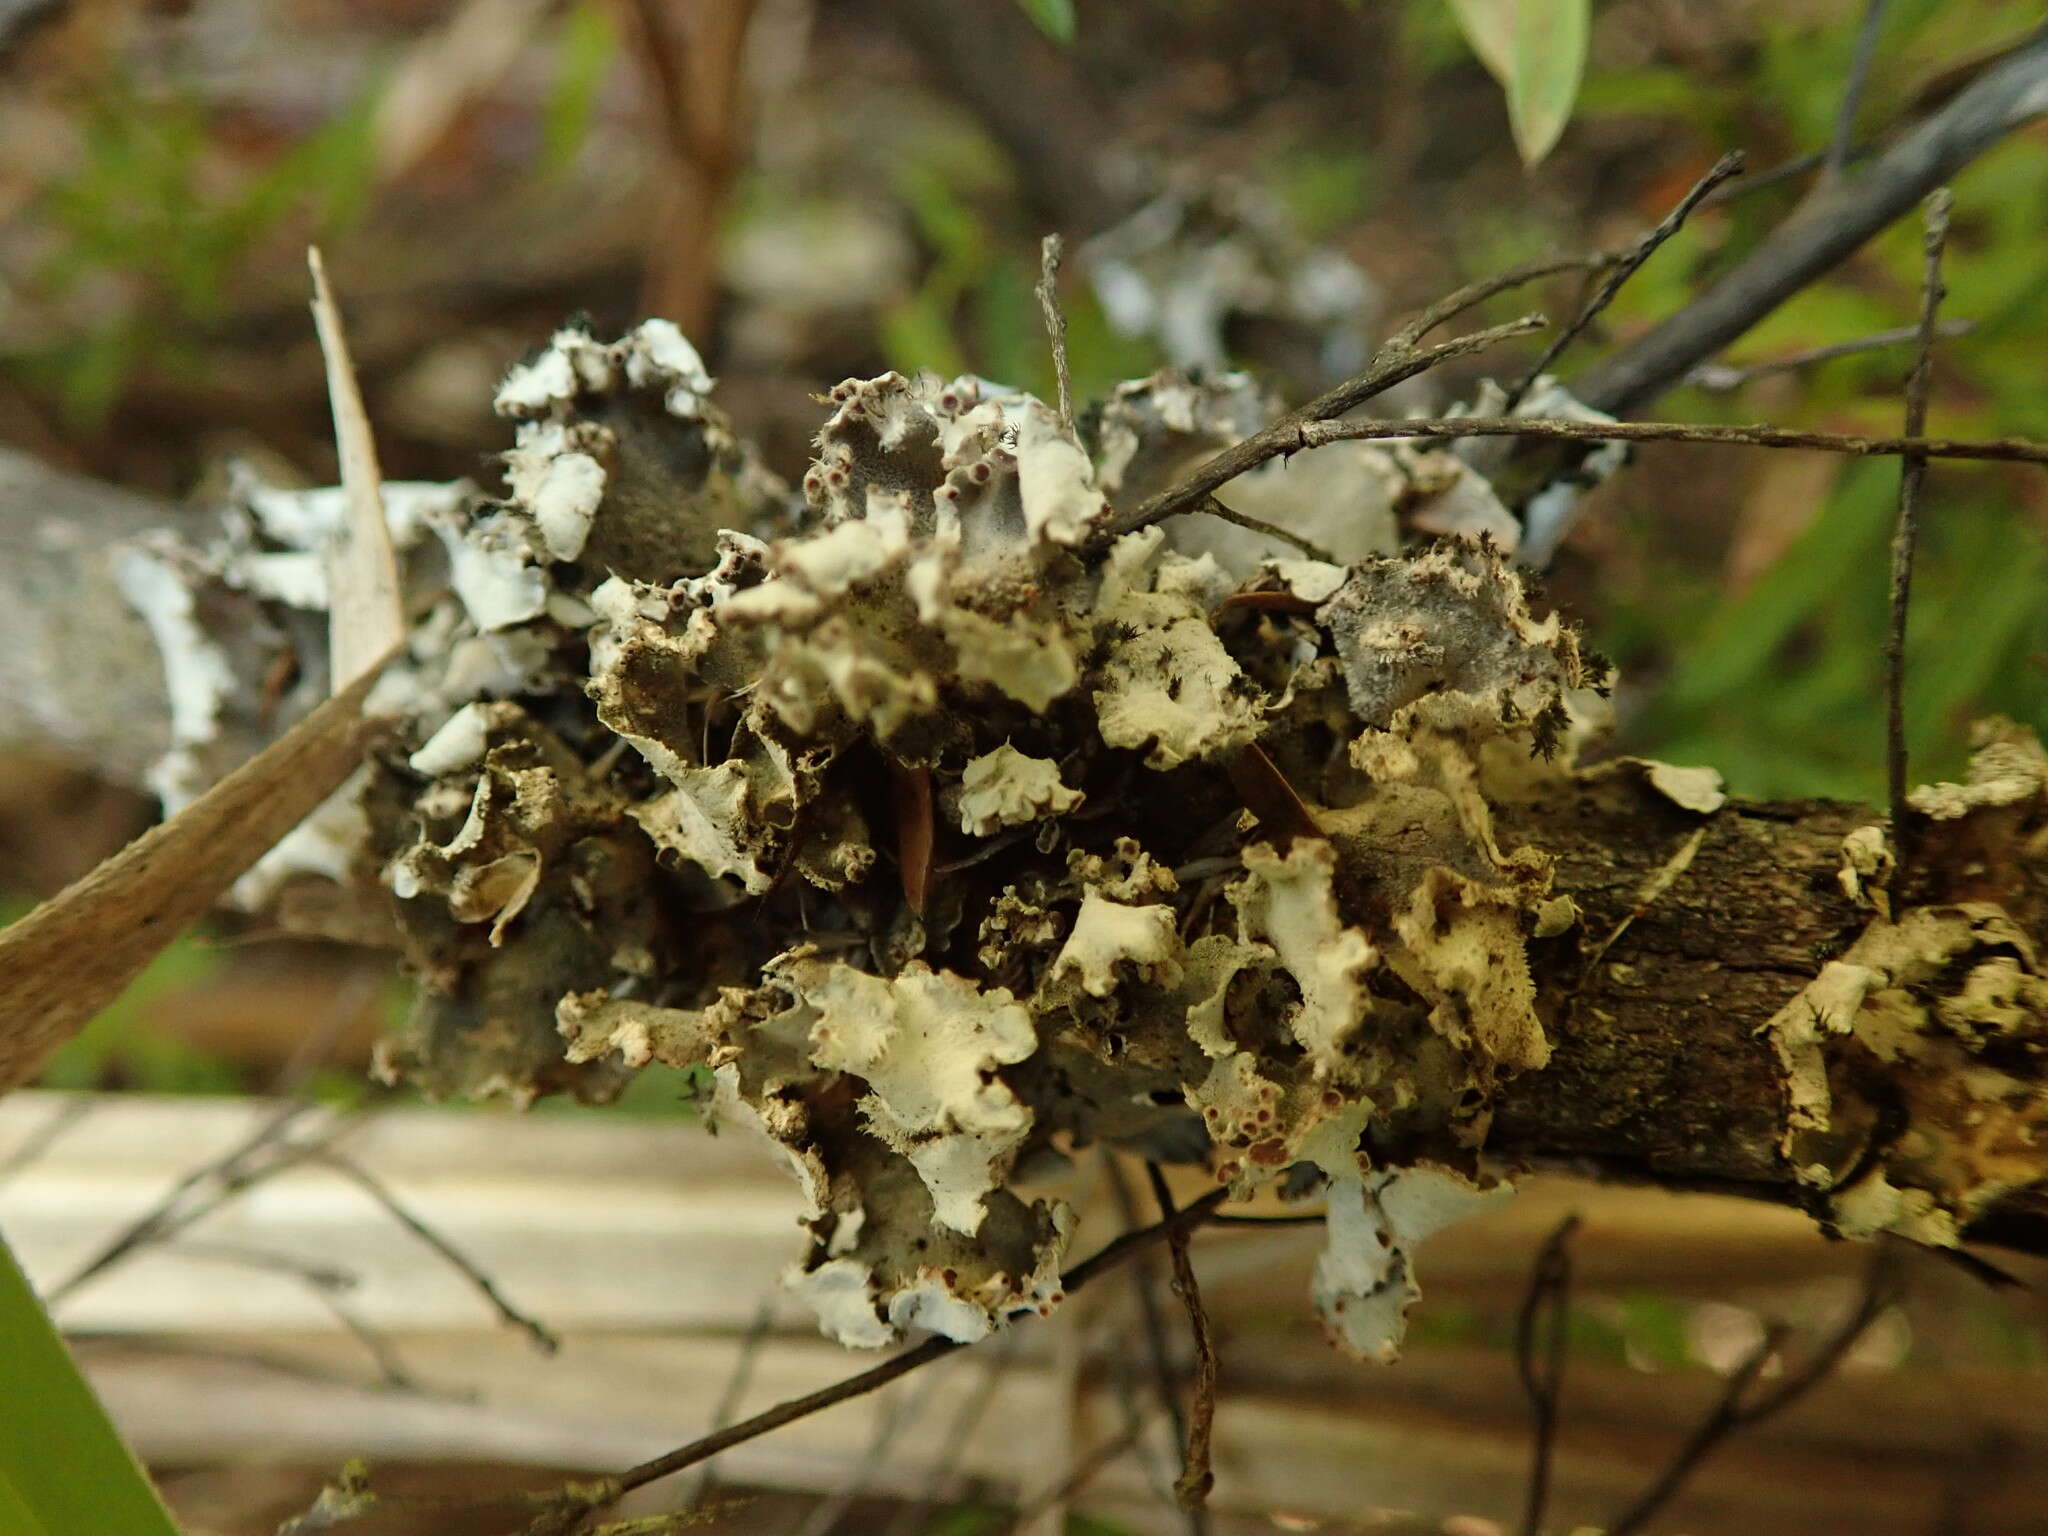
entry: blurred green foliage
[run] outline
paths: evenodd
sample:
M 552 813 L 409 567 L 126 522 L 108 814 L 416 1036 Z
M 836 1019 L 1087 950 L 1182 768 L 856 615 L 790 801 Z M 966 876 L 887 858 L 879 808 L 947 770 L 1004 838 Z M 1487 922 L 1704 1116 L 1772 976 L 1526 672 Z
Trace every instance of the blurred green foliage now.
M 190 372 L 199 333 L 227 312 L 239 267 L 254 250 L 296 216 L 304 216 L 312 233 L 328 238 L 357 222 L 367 202 L 373 166 L 375 90 L 283 152 L 252 177 L 221 188 L 221 130 L 206 106 L 188 94 L 145 92 L 117 78 L 104 83 L 80 108 L 85 157 L 77 175 L 46 190 L 35 213 L 55 237 L 35 284 L 50 299 L 107 284 L 106 313 L 80 335 L 2 360 L 57 400 L 71 426 L 90 429 L 105 419 L 132 373 L 145 368 Z
M 1009 172 L 993 145 L 976 132 L 925 140 L 920 156 L 904 161 L 895 173 L 893 190 L 931 258 L 918 287 L 881 313 L 879 343 L 888 366 L 909 374 L 928 368 L 948 377 L 972 373 L 1051 398 L 1056 382 L 1036 296 L 1038 241 L 1021 217 Z M 1077 401 L 1105 394 L 1118 382 L 1152 372 L 1161 361 L 1150 343 L 1114 332 L 1086 283 L 1064 283 L 1061 302 L 1068 322 L 1068 353 Z
M 1772 567 L 1745 590 L 1733 590 L 1724 571 L 1687 563 L 1655 526 L 1659 510 L 1627 496 L 1636 578 L 1605 593 L 1598 642 L 1630 673 L 1662 678 L 1647 707 L 1626 726 L 1631 749 L 1720 767 L 1739 793 L 1877 799 L 1883 794 L 1883 640 L 1887 625 L 1888 549 L 1899 478 L 1895 462 L 1845 464 L 1831 497 Z M 2005 713 L 2048 733 L 2048 499 L 2039 474 L 1942 465 L 1931 471 L 1922 499 L 1922 532 L 1908 640 L 1907 733 L 1916 781 L 1960 773 L 1972 719 Z M 1949 435 L 2039 434 L 2048 418 L 2048 377 L 2037 361 L 2048 326 L 2048 285 L 2041 284 L 2042 214 L 2048 207 L 2048 141 L 2019 134 L 1982 157 L 1958 178 L 1944 315 L 1973 321 L 1973 331 L 1938 348 L 1930 430 Z M 1660 67 L 1594 72 L 1581 106 L 1586 120 L 1652 118 L 1657 136 L 1688 135 L 1703 157 L 1732 142 L 1803 147 L 1827 142 L 1854 43 L 1853 17 L 1767 15 L 1752 55 L 1717 76 Z M 1918 219 L 1907 219 L 1755 327 L 1726 360 L 1757 362 L 1911 323 L 1917 311 L 1923 257 Z M 2038 23 L 2038 7 L 1999 0 L 1905 0 L 1889 8 L 1862 116 L 1865 125 L 1895 120 L 1917 81 L 1956 59 L 1959 40 L 1989 46 Z M 1724 242 L 1712 264 L 1724 267 L 1782 218 L 1807 184 L 1797 180 L 1731 204 L 1635 276 L 1612 311 L 1616 330 L 1640 329 L 1683 305 L 1703 280 L 1696 251 L 1705 238 Z M 1898 431 L 1910 349 L 1898 347 L 1804 371 L 1788 419 L 1846 430 Z M 1754 420 L 1754 399 L 1684 390 L 1662 403 L 1661 414 L 1692 420 Z
M 601 0 L 584 0 L 568 8 L 558 25 L 554 46 L 554 80 L 542 108 L 540 168 L 543 174 L 558 175 L 568 170 L 585 141 L 593 121 L 600 93 L 619 51 L 620 41 L 612 7 Z
M 1074 38 L 1077 25 L 1077 17 L 1074 0 L 1017 0 L 1026 14 L 1046 35 L 1061 43 L 1070 43 Z

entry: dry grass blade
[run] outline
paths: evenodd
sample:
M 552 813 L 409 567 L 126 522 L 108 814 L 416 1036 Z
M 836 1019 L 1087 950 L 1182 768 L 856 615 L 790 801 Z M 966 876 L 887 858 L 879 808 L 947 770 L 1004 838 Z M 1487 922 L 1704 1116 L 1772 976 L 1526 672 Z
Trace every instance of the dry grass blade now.
M 358 764 L 361 754 L 362 705 L 376 674 L 374 667 L 193 803 L 0 934 L 0 1093 L 30 1080 L 51 1052 L 115 999 L 157 954 L 216 903 L 229 886 L 329 795 Z
M 340 690 L 378 662 L 403 638 L 404 624 L 397 569 L 382 502 L 382 479 L 371 430 L 350 359 L 340 317 L 317 246 L 308 248 L 308 262 L 314 288 L 313 313 L 324 357 L 345 506 L 344 520 L 336 532 L 329 562 L 330 600 L 330 669 L 333 689 Z

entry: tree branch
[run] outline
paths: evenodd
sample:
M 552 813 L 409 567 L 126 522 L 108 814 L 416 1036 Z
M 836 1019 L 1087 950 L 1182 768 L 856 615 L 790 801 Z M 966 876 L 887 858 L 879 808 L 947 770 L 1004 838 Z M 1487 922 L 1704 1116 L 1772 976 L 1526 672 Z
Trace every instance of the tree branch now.
M 1573 394 L 1596 410 L 1621 416 L 1640 410 L 1791 297 L 1848 256 L 2013 130 L 2048 112 L 2048 28 L 1991 67 L 1940 111 L 1906 133 L 1860 175 L 1842 180 L 1805 203 L 1752 254 L 1681 311 L 1574 382 Z

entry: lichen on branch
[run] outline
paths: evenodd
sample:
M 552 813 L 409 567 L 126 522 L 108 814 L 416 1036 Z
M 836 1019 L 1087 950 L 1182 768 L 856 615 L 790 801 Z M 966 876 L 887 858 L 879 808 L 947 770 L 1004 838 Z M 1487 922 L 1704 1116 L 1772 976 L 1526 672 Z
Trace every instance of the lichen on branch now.
M 1217 503 L 1338 553 L 1341 567 L 1198 515 L 1111 537 L 1117 514 L 1257 427 L 1265 408 L 1246 379 L 1163 376 L 1123 386 L 1071 431 L 1043 401 L 978 380 L 888 375 L 837 386 L 800 491 L 787 491 L 731 433 L 698 357 L 674 327 L 651 321 L 615 343 L 569 327 L 505 382 L 497 406 L 518 424 L 502 498 L 459 487 L 387 497 L 413 608 L 409 652 L 378 686 L 401 734 L 271 866 L 252 898 L 400 946 L 422 986 L 418 1013 L 379 1069 L 435 1093 L 608 1097 L 650 1062 L 710 1069 L 717 1116 L 758 1128 L 802 1185 L 808 1241 L 788 1280 L 846 1343 L 878 1346 L 920 1327 L 963 1341 L 1055 1304 L 1072 1213 L 1029 1192 L 1028 1169 L 1094 1143 L 1207 1164 L 1232 1193 L 1323 1191 L 1332 1217 L 1313 1296 L 1334 1342 L 1359 1357 L 1390 1358 L 1417 1290 L 1410 1247 L 1435 1226 L 1496 1199 L 1542 1141 L 1500 1145 L 1495 1122 L 1536 1084 L 1571 1080 L 1602 1047 L 1596 985 L 1630 950 L 1608 909 L 1681 900 L 1738 812 L 1702 773 L 1641 764 L 1574 765 L 1601 725 L 1608 672 L 1557 615 L 1535 613 L 1499 533 L 1514 531 L 1477 468 L 1445 449 L 1339 442 L 1216 488 Z M 1761 1171 L 1840 1229 L 1954 1241 L 1996 1200 L 2039 1182 L 2042 1111 L 2038 749 L 2013 736 L 1990 746 L 1979 780 L 1920 801 L 1928 844 L 2021 846 L 1970 894 L 1884 891 L 1887 867 L 1862 838 L 1832 901 L 1860 925 L 1832 966 L 1792 976 L 1724 1048 L 1771 1086 Z M 314 657 L 324 502 L 247 487 L 226 539 L 200 556 L 158 551 L 143 587 L 173 681 L 242 701 L 265 663 L 246 611 Z M 1689 830 L 1624 892 L 1584 879 L 1589 808 L 1623 804 Z M 182 784 L 236 713 L 192 705 L 173 749 Z M 1863 1112 L 1890 1083 L 1891 1119 Z

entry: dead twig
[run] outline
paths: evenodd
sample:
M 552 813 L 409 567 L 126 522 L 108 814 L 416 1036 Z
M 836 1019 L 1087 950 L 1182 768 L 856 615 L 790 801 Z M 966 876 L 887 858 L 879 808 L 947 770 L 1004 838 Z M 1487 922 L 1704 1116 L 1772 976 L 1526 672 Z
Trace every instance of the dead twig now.
M 1516 1335 L 1517 1372 L 1532 1410 L 1532 1444 L 1530 1469 L 1522 1527 L 1523 1536 L 1538 1536 L 1548 1504 L 1568 1339 L 1567 1327 L 1572 1279 L 1570 1241 L 1581 1221 L 1575 1212 L 1567 1216 L 1549 1236 L 1540 1250 L 1518 1315 Z
M 989 1354 L 987 1371 L 971 1399 L 951 1421 L 945 1441 L 921 1492 L 905 1501 L 888 1528 L 884 1536 L 910 1536 L 923 1525 L 922 1514 L 940 1502 L 972 1436 L 994 1402 L 1003 1374 L 1015 1358 L 1017 1334 L 1009 1331 Z
M 1306 558 L 1333 564 L 1340 563 L 1330 551 L 1297 533 L 1261 519 L 1233 510 L 1211 495 L 1204 498 L 1198 506 L 1189 510 L 1215 517 L 1225 522 L 1292 545 Z
M 1395 334 L 1395 345 L 1415 348 L 1427 332 L 1495 296 L 1539 280 L 1569 272 L 1594 273 L 1611 268 L 1625 259 L 1625 252 L 1606 252 L 1571 256 L 1537 258 L 1465 285 L 1431 304 Z
M 2048 464 L 2048 443 L 2012 438 L 1978 440 L 1916 437 L 1874 437 L 1773 427 L 1765 425 L 1713 425 L 1671 422 L 1589 421 L 1560 418 L 1458 417 L 1306 423 L 1290 428 L 1295 440 L 1283 446 L 1267 446 L 1266 458 L 1345 440 L 1456 439 L 1463 437 L 1507 436 L 1579 442 L 1624 441 L 1660 441 L 1826 451 L 1855 456 L 1902 456 L 1914 452 L 1931 459 Z
M 642 294 L 642 312 L 674 319 L 687 333 L 701 338 L 712 322 L 718 290 L 717 241 L 721 210 L 741 165 L 744 146 L 741 131 L 744 51 L 755 0 L 701 0 L 682 6 L 663 0 L 624 0 L 630 35 L 659 117 L 670 173 L 663 206 L 657 210 Z
M 1850 160 L 1855 122 L 1874 59 L 1877 42 L 1886 9 L 1886 0 L 1867 0 L 1849 72 L 1834 122 L 1831 140 L 1822 159 L 1815 192 L 1823 192 L 1837 181 Z
M 1825 1378 L 1874 1321 L 1898 1299 L 1899 1283 L 1894 1252 L 1887 1246 L 1874 1252 L 1857 1306 L 1796 1370 L 1791 1370 L 1769 1391 L 1750 1397 L 1750 1387 L 1784 1342 L 1785 1330 L 1775 1327 L 1731 1375 L 1723 1395 L 1686 1440 L 1667 1467 L 1623 1514 L 1606 1526 L 1606 1536 L 1633 1536 L 1665 1507 L 1713 1450 L 1738 1430 L 1783 1412 Z
M 1860 338 L 1809 348 L 1744 366 L 1705 362 L 1692 370 L 1684 381 L 1687 385 L 1714 393 L 1730 393 L 1761 377 L 1800 369 L 1918 340 L 1918 325 L 1886 329 Z M 1935 332 L 1941 339 L 1956 339 L 1968 334 L 1975 328 L 1975 321 L 1964 319 L 1939 321 Z
M 785 1402 L 730 1427 L 705 1436 L 595 1484 L 571 1486 L 536 1500 L 542 1506 L 526 1529 L 526 1536 L 568 1536 L 588 1515 L 616 1501 L 626 1493 L 824 1409 L 864 1395 L 967 1346 L 949 1338 L 934 1337 L 871 1368 L 818 1391 Z M 1151 1227 L 1122 1235 L 1064 1274 L 1061 1284 L 1071 1294 L 1155 1243 L 1202 1225 L 1229 1192 L 1218 1188 Z
M 92 1095 L 79 1094 L 61 1098 L 50 1116 L 0 1161 L 0 1186 L 29 1167 L 91 1111 L 95 1101 Z
M 1663 220 L 1618 258 L 1596 292 L 1572 320 L 1556 335 L 1518 383 L 1508 393 L 1501 410 L 1510 415 L 1540 377 L 1550 370 L 1560 355 L 1603 313 L 1627 282 L 1667 240 L 1677 233 L 1706 196 L 1744 171 L 1747 160 L 1740 150 L 1724 154 L 1686 193 Z
M 1176 484 L 1157 493 L 1136 508 L 1110 518 L 1096 538 L 1098 545 L 1201 505 L 1219 487 L 1272 458 L 1304 447 L 1299 438 L 1306 428 L 1343 414 L 1390 388 L 1445 361 L 1489 348 L 1502 341 L 1540 329 L 1547 321 L 1533 313 L 1507 323 L 1464 335 L 1429 348 L 1419 348 L 1399 337 L 1388 343 L 1369 369 L 1252 436 L 1216 454 Z
M 1104 1467 L 1139 1441 L 1155 1421 L 1152 1416 L 1138 1415 L 1121 1431 L 1093 1449 L 1077 1462 L 1059 1483 L 1019 1510 L 1010 1527 L 1011 1532 L 1024 1532 L 1043 1514 L 1068 1500 Z
M 30 1080 L 54 1050 L 116 998 L 167 945 L 211 908 L 236 880 L 342 783 L 361 761 L 365 726 L 361 709 L 379 669 L 372 667 L 200 797 L 0 933 L 0 1092 Z
M 741 1344 L 732 1375 L 728 1380 L 712 1415 L 711 1423 L 713 1430 L 722 1428 L 731 1422 L 751 1382 L 755 1366 L 774 1320 L 776 1293 L 772 1290 L 763 1296 Z M 708 1460 L 695 1469 L 695 1475 L 687 1484 L 679 1501 L 689 1507 L 698 1504 L 714 1486 L 713 1462 Z
M 1918 534 L 1918 506 L 1927 466 L 1927 454 L 1913 450 L 1902 458 L 1896 528 L 1891 549 L 1889 624 L 1885 649 L 1887 724 L 1887 770 L 1892 837 L 1902 864 L 1910 860 L 1906 818 L 1908 757 L 1904 729 L 1905 644 L 1913 564 Z M 1951 192 L 1942 187 L 1929 196 L 1925 208 L 1923 295 L 1918 328 L 1918 355 L 1906 386 L 1905 433 L 1909 438 L 1921 437 L 1925 429 L 1938 308 L 1945 292 L 1941 269 L 1953 203 Z
M 1173 1270 L 1173 1289 L 1187 1312 L 1195 1352 L 1196 1370 L 1185 1441 L 1183 1470 L 1175 1485 L 1177 1500 L 1192 1516 L 1203 1513 L 1206 1499 L 1214 1484 L 1211 1453 L 1218 1375 L 1218 1360 L 1213 1330 L 1203 1303 L 1190 1255 L 1188 1235 L 1184 1232 L 1167 1239 Z M 1163 1220 L 1174 1216 L 1177 1207 L 1159 1165 L 1147 1162 L 1147 1173 Z
M 1064 246 L 1063 238 L 1055 233 L 1044 236 L 1041 243 L 1041 278 L 1035 290 L 1043 316 L 1055 372 L 1059 418 L 1063 429 L 1071 435 L 1074 429 L 1070 370 L 1067 348 L 1067 322 L 1058 300 L 1057 286 Z
M 525 1332 L 544 1353 L 553 1354 L 559 1350 L 560 1340 L 552 1331 L 507 1300 L 490 1276 L 432 1227 L 404 1205 L 388 1187 L 355 1160 L 328 1147 L 313 1153 L 315 1160 L 353 1181 L 393 1218 L 429 1246 L 480 1293 L 504 1321 Z
M 216 1160 L 188 1171 L 148 1210 L 102 1246 L 96 1254 L 48 1292 L 46 1300 L 53 1309 L 68 1296 L 139 1249 L 172 1237 L 244 1190 L 311 1154 L 313 1148 L 284 1141 L 292 1125 L 316 1107 L 301 1100 L 280 1104 L 250 1136 Z M 342 1118 L 323 1130 L 322 1139 L 340 1135 L 350 1124 Z M 216 1187 L 204 1197 L 188 1200 L 210 1179 Z
M 1141 1325 L 1159 1406 L 1168 1420 L 1176 1449 L 1189 1444 L 1189 1424 L 1183 1409 L 1163 1320 L 1155 1293 L 1152 1266 L 1143 1258 L 1133 1265 L 1132 1288 L 1139 1306 Z M 1139 1210 L 1113 1152 L 1106 1147 L 1102 1155 L 1110 1186 L 1127 1230 L 1140 1230 Z M 1189 1524 L 1193 1531 L 1199 1517 L 1191 1513 Z M 1131 1423 L 1139 1422 L 1137 1414 L 1131 1414 Z
M 1900 134 L 1866 169 L 1805 202 L 1751 253 L 1684 308 L 1574 381 L 1573 391 L 1588 407 L 1619 416 L 1640 410 L 1705 359 L 1720 352 L 1761 319 L 1856 250 L 2009 133 L 2048 112 L 2048 27 L 2043 27 L 1985 69 L 1935 113 Z

